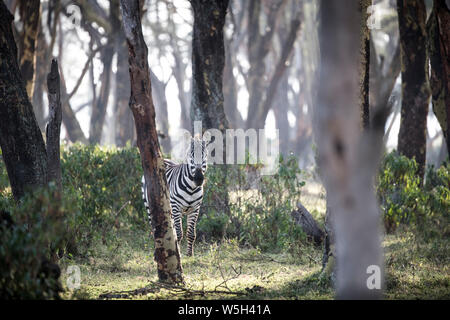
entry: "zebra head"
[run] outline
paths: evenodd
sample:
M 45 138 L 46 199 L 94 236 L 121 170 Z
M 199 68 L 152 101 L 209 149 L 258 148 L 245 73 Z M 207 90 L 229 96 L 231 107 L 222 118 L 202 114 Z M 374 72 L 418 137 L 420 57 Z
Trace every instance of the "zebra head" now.
M 188 164 L 190 172 L 193 177 L 193 180 L 197 186 L 203 185 L 204 177 L 207 167 L 207 155 L 206 142 L 201 139 L 196 137 L 191 140 L 190 148 L 188 156 Z

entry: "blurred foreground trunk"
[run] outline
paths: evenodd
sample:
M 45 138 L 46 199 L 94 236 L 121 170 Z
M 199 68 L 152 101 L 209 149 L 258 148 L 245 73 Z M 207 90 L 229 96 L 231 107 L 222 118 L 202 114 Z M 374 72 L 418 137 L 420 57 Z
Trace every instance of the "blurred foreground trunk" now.
M 382 144 L 384 125 L 388 112 L 387 105 L 376 106 L 372 113 L 369 130 L 361 130 L 359 96 L 360 34 L 361 16 L 357 0 L 335 1 L 323 1 L 321 3 L 321 31 L 320 36 L 321 58 L 320 85 L 318 95 L 317 108 L 314 115 L 314 129 L 318 150 L 318 165 L 327 193 L 327 205 L 330 209 L 327 218 L 331 227 L 335 247 L 336 261 L 335 267 L 337 298 L 344 299 L 367 299 L 382 298 L 383 264 L 379 224 L 379 209 L 375 195 L 373 179 L 378 167 Z

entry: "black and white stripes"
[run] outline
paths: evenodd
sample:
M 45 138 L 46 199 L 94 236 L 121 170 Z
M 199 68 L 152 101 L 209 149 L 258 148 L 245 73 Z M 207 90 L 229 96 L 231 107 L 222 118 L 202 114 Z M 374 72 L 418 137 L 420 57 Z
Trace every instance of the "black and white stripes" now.
M 203 196 L 203 183 L 207 165 L 207 154 L 205 141 L 195 138 L 191 139 L 190 148 L 186 163 L 178 164 L 170 160 L 165 159 L 166 171 L 166 176 L 170 194 L 170 200 L 172 211 L 172 216 L 177 235 L 178 242 L 180 242 L 183 236 L 183 231 L 181 218 L 183 214 L 187 214 L 187 256 L 193 255 L 193 247 L 196 235 L 196 224 Z M 144 176 L 142 179 L 142 186 L 143 200 L 148 214 L 149 222 L 151 223 L 147 194 L 147 187 Z

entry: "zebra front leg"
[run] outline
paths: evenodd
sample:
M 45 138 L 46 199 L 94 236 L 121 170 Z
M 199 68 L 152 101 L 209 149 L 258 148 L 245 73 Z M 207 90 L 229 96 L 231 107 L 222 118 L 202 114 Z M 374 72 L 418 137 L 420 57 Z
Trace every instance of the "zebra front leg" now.
M 192 256 L 193 254 L 193 248 L 196 237 L 196 225 L 198 217 L 199 211 L 199 207 L 198 206 L 193 212 L 188 215 L 187 222 L 187 256 Z
M 182 215 L 179 209 L 180 208 L 174 207 L 176 208 L 172 208 L 172 216 L 177 236 L 177 240 L 179 244 L 180 244 L 183 237 L 183 232 L 182 223 L 181 219 Z

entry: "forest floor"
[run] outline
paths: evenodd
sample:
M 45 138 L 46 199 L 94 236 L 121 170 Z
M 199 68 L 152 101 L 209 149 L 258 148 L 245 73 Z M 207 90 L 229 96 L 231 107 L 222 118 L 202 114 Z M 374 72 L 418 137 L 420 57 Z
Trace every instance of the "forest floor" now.
M 117 236 L 121 240 L 113 247 L 103 244 L 94 249 L 95 254 L 82 259 L 71 259 L 65 258 L 61 261 L 62 283 L 66 291 L 62 296 L 65 299 L 334 299 L 334 290 L 329 281 L 321 276 L 322 248 L 311 245 L 296 246 L 296 250 L 281 252 L 262 252 L 258 249 L 247 246 L 240 246 L 235 239 L 224 240 L 219 243 L 196 242 L 194 257 L 182 256 L 185 285 L 180 287 L 158 284 L 156 265 L 153 259 L 153 246 L 148 233 L 119 229 Z M 386 287 L 385 299 L 450 299 L 450 285 L 449 240 L 438 235 L 425 238 L 406 230 L 398 230 L 395 234 L 385 236 L 383 243 L 385 254 Z M 323 219 L 324 208 L 323 191 L 317 186 L 311 186 L 302 200 L 319 221 Z M 80 288 L 76 290 L 68 290 L 66 282 L 71 275 L 65 272 L 69 265 L 76 265 L 80 267 Z M 185 253 L 186 245 L 184 240 L 181 250 Z

